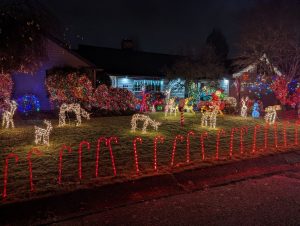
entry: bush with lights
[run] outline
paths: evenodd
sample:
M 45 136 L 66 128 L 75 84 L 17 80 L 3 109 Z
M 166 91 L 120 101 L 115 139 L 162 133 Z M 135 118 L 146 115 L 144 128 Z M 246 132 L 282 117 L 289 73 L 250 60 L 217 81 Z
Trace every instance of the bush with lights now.
M 0 109 L 4 109 L 8 107 L 5 101 L 11 99 L 11 97 L 13 86 L 13 82 L 10 74 L 2 73 L 0 73 Z

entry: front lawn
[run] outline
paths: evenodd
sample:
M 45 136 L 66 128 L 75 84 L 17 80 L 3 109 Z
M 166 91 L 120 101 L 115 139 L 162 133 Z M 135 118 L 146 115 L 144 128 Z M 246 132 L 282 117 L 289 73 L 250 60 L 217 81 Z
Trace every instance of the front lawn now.
M 200 126 L 200 115 L 185 114 L 185 127 L 180 127 L 179 116 L 165 118 L 163 113 L 154 113 L 149 116 L 163 123 L 156 133 L 149 125 L 147 134 L 142 134 L 140 129 L 134 133 L 130 131 L 130 116 L 102 117 L 93 118 L 89 121 L 83 119 L 81 127 L 75 127 L 74 119 L 70 120 L 71 124 L 65 127 L 57 127 L 59 120 L 52 120 L 53 130 L 50 137 L 50 146 L 34 146 L 34 126 L 46 127 L 42 121 L 26 120 L 15 122 L 16 128 L 12 130 L 0 129 L 0 146 L 1 154 L 0 181 L 1 193 L 3 189 L 3 177 L 6 155 L 12 152 L 18 155 L 19 161 L 16 166 L 13 159 L 9 159 L 7 194 L 7 200 L 16 200 L 35 196 L 48 195 L 63 191 L 67 191 L 84 187 L 90 187 L 132 179 L 142 176 L 147 176 L 158 173 L 166 173 L 176 170 L 182 170 L 194 167 L 205 167 L 230 161 L 236 161 L 246 158 L 252 158 L 257 156 L 295 148 L 295 133 L 294 124 L 289 124 L 287 128 L 287 147 L 284 143 L 283 121 L 278 123 L 278 148 L 275 150 L 274 131 L 272 125 L 268 131 L 268 148 L 264 150 L 265 140 L 264 121 L 250 118 L 244 119 L 238 116 L 218 116 L 217 129 L 208 129 Z M 95 179 L 95 168 L 97 140 L 101 136 L 108 137 L 114 136 L 118 138 L 118 144 L 112 143 L 112 148 L 115 160 L 117 177 L 113 173 L 109 149 L 102 142 L 100 151 L 99 164 L 99 175 Z M 29 175 L 27 153 L 35 147 L 42 151 L 42 156 L 32 155 L 33 180 L 36 192 L 30 192 Z M 240 154 L 240 130 L 234 133 L 233 154 L 230 158 L 230 134 L 231 128 L 240 128 L 247 127 L 248 131 L 244 138 L 244 153 Z M 58 176 L 59 154 L 62 145 L 72 146 L 72 154 L 64 150 L 63 159 L 62 182 L 60 186 L 57 181 Z M 157 156 L 158 172 L 153 171 L 153 139 L 159 135 L 165 137 L 164 143 L 157 143 Z M 81 141 L 90 142 L 90 151 L 83 145 L 82 156 L 82 181 L 78 177 L 78 148 Z M 184 143 L 178 142 L 174 166 L 170 167 L 174 138 L 179 134 L 184 136 Z M 133 147 L 133 139 L 138 136 L 142 138 L 142 145 L 137 141 L 137 150 L 140 174 L 136 175 L 135 161 Z M 195 131 L 195 136 L 190 137 L 190 163 L 186 164 L 186 136 L 189 131 Z M 205 140 L 205 160 L 202 159 L 200 135 L 207 130 L 209 138 Z M 225 135 L 220 136 L 219 160 L 216 160 L 216 139 L 219 129 L 225 129 Z M 252 153 L 254 125 L 260 125 L 257 134 L 256 153 Z

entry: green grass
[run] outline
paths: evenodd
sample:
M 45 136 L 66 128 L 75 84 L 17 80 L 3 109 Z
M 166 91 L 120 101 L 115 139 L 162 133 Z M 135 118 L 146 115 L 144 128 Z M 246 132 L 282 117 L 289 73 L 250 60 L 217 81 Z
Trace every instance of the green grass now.
M 153 131 L 151 127 L 148 127 L 148 134 L 142 134 L 140 130 L 134 133 L 130 131 L 130 123 L 131 117 L 127 116 L 93 118 L 89 121 L 83 120 L 81 127 L 75 127 L 75 122 L 71 119 L 71 124 L 62 128 L 57 126 L 59 120 L 51 120 L 54 128 L 50 137 L 50 147 L 38 146 L 36 147 L 43 152 L 42 156 L 32 156 L 33 175 L 36 192 L 29 193 L 29 180 L 28 163 L 26 158 L 27 154 L 34 147 L 34 124 L 43 127 L 43 121 L 15 121 L 16 128 L 12 130 L 0 129 L 0 151 L 0 187 L 2 193 L 3 187 L 3 173 L 5 157 L 8 153 L 13 152 L 19 156 L 19 161 L 16 166 L 12 158 L 9 162 L 9 175 L 7 191 L 9 200 L 15 200 L 37 196 L 48 195 L 63 191 L 67 191 L 83 187 L 100 186 L 107 183 L 112 183 L 136 178 L 132 142 L 135 137 L 139 136 L 143 139 L 143 143 L 137 145 L 141 176 L 148 176 L 154 174 L 153 167 L 153 140 L 156 135 L 165 136 L 165 143 L 158 143 L 158 173 L 168 173 L 175 170 L 182 170 L 195 167 L 205 167 L 230 161 L 238 161 L 242 159 L 255 157 L 259 155 L 270 154 L 283 150 L 287 150 L 287 148 L 274 149 L 273 129 L 271 128 L 269 134 L 269 150 L 262 150 L 264 143 L 264 134 L 262 128 L 257 135 L 257 154 L 251 153 L 252 148 L 253 128 L 256 124 L 264 126 L 264 120 L 255 120 L 251 118 L 243 119 L 237 116 L 218 116 L 217 129 L 204 128 L 200 126 L 200 115 L 185 114 L 185 126 L 180 128 L 179 116 L 165 118 L 162 113 L 150 114 L 150 117 L 162 122 L 158 132 Z M 99 170 L 99 176 L 95 179 L 95 158 L 97 139 L 102 136 L 108 137 L 115 136 L 119 139 L 119 144 L 112 144 L 117 170 L 117 177 L 113 177 L 109 150 L 102 144 L 100 153 Z M 192 130 L 197 134 L 191 138 L 191 164 L 185 164 L 186 154 L 186 142 L 178 144 L 175 159 L 175 167 L 170 167 L 171 155 L 174 137 L 178 134 L 186 136 L 187 132 Z M 239 152 L 239 133 L 235 133 L 233 157 L 229 159 L 229 150 L 230 130 L 235 127 L 249 127 L 249 132 L 244 138 L 245 152 L 242 156 Z M 59 152 L 63 144 L 67 145 L 72 147 L 73 153 L 64 152 L 63 162 L 62 185 L 57 185 Z M 90 142 L 92 148 L 89 152 L 84 145 L 82 159 L 82 170 L 83 180 L 79 183 L 78 174 L 78 145 L 83 140 Z M 227 132 L 220 140 L 220 161 L 215 161 L 216 139 L 216 134 L 219 129 L 223 129 Z M 209 132 L 209 139 L 205 140 L 206 160 L 202 162 L 199 135 L 205 131 Z M 292 124 L 287 128 L 287 137 L 289 146 L 294 143 L 294 128 Z M 282 123 L 278 124 L 278 143 L 282 148 L 283 142 Z

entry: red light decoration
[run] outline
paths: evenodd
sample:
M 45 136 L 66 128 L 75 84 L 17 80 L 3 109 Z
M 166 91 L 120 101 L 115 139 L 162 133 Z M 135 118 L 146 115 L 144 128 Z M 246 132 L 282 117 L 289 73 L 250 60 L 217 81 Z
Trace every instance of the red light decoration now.
M 221 135 L 225 135 L 225 131 L 222 129 L 217 131 L 216 147 L 216 156 L 215 157 L 217 161 L 219 158 L 219 149 L 220 139 Z
M 29 167 L 29 171 L 30 187 L 30 191 L 33 192 L 34 190 L 33 176 L 32 173 L 32 163 L 31 158 L 32 154 L 36 154 L 37 156 L 41 156 L 42 154 L 43 153 L 39 150 L 35 148 L 32 149 L 32 150 L 28 152 L 27 157 Z
M 259 130 L 260 126 L 261 125 L 255 125 L 254 129 L 253 138 L 252 153 L 255 153 L 256 151 L 256 145 L 257 141 L 256 143 L 257 139 L 257 130 Z
M 243 154 L 244 152 L 244 144 L 243 139 L 244 135 L 248 132 L 248 128 L 244 127 L 241 127 L 240 130 L 240 154 Z
M 283 140 L 284 146 L 286 149 L 287 145 L 287 127 L 289 124 L 289 122 L 287 121 L 283 123 Z
M 298 129 L 299 123 L 295 122 L 294 127 L 294 144 L 297 145 L 298 145 Z
M 11 153 L 7 155 L 5 159 L 4 178 L 3 176 L 4 180 L 3 195 L 2 195 L 4 200 L 7 196 L 7 186 L 8 174 L 8 170 L 9 160 L 10 158 L 14 158 L 15 160 L 16 165 L 17 163 L 19 158 L 18 157 L 16 154 Z
M 161 142 L 159 143 L 164 143 L 164 137 L 160 136 L 156 136 L 154 140 L 154 170 L 157 171 L 157 144 L 159 140 Z
M 273 126 L 274 132 L 274 140 L 275 146 L 277 149 L 278 145 L 278 126 L 276 122 Z
M 114 176 L 118 175 L 117 174 L 116 168 L 115 165 L 115 161 L 112 148 L 111 143 L 114 142 L 116 144 L 118 144 L 118 138 L 116 137 L 110 137 L 109 139 L 108 137 L 107 145 L 109 148 L 110 154 L 112 165 Z
M 264 127 L 264 149 L 267 150 L 268 144 L 268 138 L 269 124 L 266 123 Z
M 139 174 L 139 167 L 138 156 L 136 144 L 138 141 L 141 145 L 142 143 L 142 139 L 139 137 L 135 138 L 133 141 L 134 157 L 135 162 L 136 174 Z
M 200 137 L 201 145 L 201 150 L 202 160 L 205 160 L 205 152 L 204 139 L 207 138 L 208 138 L 208 133 L 207 132 L 203 132 Z
M 178 139 L 181 143 L 184 141 L 184 137 L 181 135 L 177 135 L 174 140 L 173 143 L 172 155 L 171 162 L 171 166 L 175 165 L 174 164 L 175 155 L 177 144 Z
M 184 125 L 184 113 L 182 109 L 180 112 L 180 123 L 183 128 Z
M 234 137 L 234 133 L 237 131 L 239 131 L 239 128 L 233 128 L 231 129 L 230 138 L 230 153 L 229 154 L 231 159 L 233 153 L 233 149 Z
M 186 138 L 186 144 L 187 142 L 186 147 L 186 163 L 189 163 L 190 161 L 190 136 L 195 136 L 195 133 L 193 131 L 189 131 Z
M 95 172 L 95 176 L 98 177 L 99 160 L 99 156 L 100 148 L 102 142 L 105 142 L 106 147 L 108 144 L 108 139 L 104 138 L 106 137 L 101 137 L 99 138 L 98 138 L 97 142 L 96 157 L 96 165 Z
M 58 184 L 61 184 L 62 170 L 62 161 L 63 151 L 67 150 L 70 154 L 72 151 L 71 147 L 69 146 L 63 145 L 61 149 L 60 148 L 59 157 L 59 171 L 58 180 Z
M 86 141 L 81 141 L 80 145 L 79 143 L 78 156 L 78 172 L 79 178 L 81 181 L 82 177 L 82 146 L 85 145 L 86 145 L 89 152 L 90 148 L 90 143 Z

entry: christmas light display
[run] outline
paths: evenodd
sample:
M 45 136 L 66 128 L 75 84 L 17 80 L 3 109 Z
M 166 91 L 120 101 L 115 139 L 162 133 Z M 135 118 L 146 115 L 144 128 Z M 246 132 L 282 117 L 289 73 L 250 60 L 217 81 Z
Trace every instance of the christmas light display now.
M 148 125 L 151 125 L 155 130 L 156 131 L 158 130 L 158 126 L 162 125 L 161 124 L 161 123 L 151 119 L 149 116 L 140 114 L 135 114 L 132 116 L 131 123 L 131 131 L 135 132 L 137 128 L 137 123 L 138 121 L 142 121 L 144 122 L 143 124 L 142 133 L 146 133 Z
M 63 145 L 60 150 L 59 155 L 59 168 L 58 172 L 59 170 L 58 177 L 58 184 L 61 184 L 62 170 L 62 163 L 63 151 L 67 150 L 70 154 L 72 151 L 71 147 L 64 145 Z
M 100 137 L 100 139 L 99 137 L 97 141 L 96 156 L 96 163 L 95 176 L 98 177 L 99 159 L 100 147 L 100 146 L 102 142 L 105 142 L 106 147 L 108 144 L 108 139 L 104 137 Z
M 139 174 L 139 165 L 138 156 L 136 143 L 139 142 L 141 145 L 142 143 L 142 139 L 139 137 L 138 137 L 134 139 L 133 142 L 134 159 L 135 162 L 136 174 Z
M 202 128 L 203 126 L 207 127 L 209 121 L 209 127 L 212 128 L 216 128 L 217 116 L 217 115 L 219 111 L 219 106 L 215 105 L 216 106 L 209 106 L 211 107 L 207 110 L 202 112 L 201 123 Z
M 4 200 L 7 196 L 7 188 L 8 172 L 9 160 L 10 158 L 14 158 L 15 159 L 15 163 L 17 164 L 19 159 L 18 155 L 11 153 L 7 155 L 5 159 L 4 176 L 3 175 L 4 184 L 3 189 L 3 193 L 2 195 Z
M 80 126 L 82 121 L 81 118 L 82 117 L 86 118 L 88 121 L 90 118 L 90 114 L 84 110 L 84 109 L 80 107 L 80 104 L 74 104 L 76 103 L 70 104 L 63 103 L 60 108 L 59 117 L 59 126 L 65 126 L 66 124 L 66 113 L 69 112 L 74 112 L 76 116 L 76 126 Z
M 174 140 L 173 145 L 172 153 L 171 162 L 171 166 L 174 166 L 175 155 L 177 146 L 177 141 L 183 142 L 184 141 L 184 137 L 181 135 L 177 135 Z
M 298 130 L 299 124 L 296 122 L 295 121 L 294 128 L 294 144 L 297 145 L 298 145 Z
M 216 144 L 216 156 L 215 157 L 217 161 L 219 158 L 219 149 L 220 139 L 221 135 L 225 135 L 225 132 L 222 128 L 220 131 L 219 129 L 217 133 Z
M 287 121 L 283 123 L 283 142 L 285 149 L 287 146 L 287 127 L 289 124 L 289 122 Z
M 113 171 L 114 176 L 118 175 L 117 174 L 115 163 L 115 161 L 112 148 L 111 143 L 114 142 L 116 144 L 118 144 L 118 138 L 116 137 L 110 137 L 109 139 L 108 137 L 107 144 L 107 145 L 109 149 L 111 159 Z
M 207 132 L 203 132 L 200 136 L 201 148 L 201 152 L 202 160 L 205 160 L 205 150 L 204 139 L 207 138 L 208 138 L 208 133 Z
M 35 144 L 43 144 L 49 146 L 49 139 L 50 133 L 53 128 L 50 121 L 46 120 L 44 120 L 44 124 L 46 124 L 46 129 L 35 126 L 34 128 L 35 130 Z
M 254 118 L 259 118 L 260 115 L 259 110 L 259 106 L 257 102 L 256 101 L 253 105 L 252 116 Z
M 179 100 L 178 108 L 180 113 L 180 123 L 183 128 L 184 124 L 184 113 L 185 99 L 184 100 L 183 98 Z
M 172 99 L 169 99 L 165 107 L 165 117 L 167 117 L 169 112 L 170 116 L 173 112 L 175 117 L 176 116 L 178 111 L 178 107 L 175 102 L 175 98 L 170 98 Z
M 278 146 L 278 127 L 276 122 L 274 125 L 273 123 L 274 137 L 274 142 L 276 149 Z
M 234 138 L 234 133 L 240 130 L 238 129 L 240 128 L 233 128 L 231 129 L 230 138 L 230 150 L 229 154 L 231 158 L 233 154 L 233 150 Z
M 192 100 L 193 102 L 193 97 L 188 97 L 190 98 L 186 98 L 185 101 L 184 109 L 183 110 L 190 113 L 195 114 L 195 110 L 194 112 L 193 107 Z
M 247 116 L 247 112 L 248 108 L 246 104 L 248 103 L 246 102 L 250 99 L 248 97 L 244 98 L 243 96 L 241 99 L 242 108 L 241 106 L 241 117 L 246 118 Z
M 160 143 L 164 143 L 164 137 L 160 136 L 156 136 L 154 139 L 154 170 L 157 171 L 157 146 L 158 140 Z
M 83 145 L 86 145 L 88 152 L 90 149 L 90 143 L 86 141 L 81 141 L 79 145 L 78 154 L 78 174 L 80 181 L 82 178 L 82 149 Z
M 13 82 L 10 74 L 5 74 L 7 73 L 0 72 L 0 109 L 4 109 L 6 105 L 5 100 L 7 100 L 11 99 L 11 96 L 13 88 Z
M 244 136 L 248 131 L 248 128 L 242 127 L 240 129 L 240 154 L 243 154 L 244 152 L 244 144 L 243 140 Z
M 22 113 L 29 114 L 27 113 L 35 112 L 39 112 L 40 110 L 40 103 L 38 99 L 35 95 L 31 94 L 27 94 L 22 96 L 17 99 L 18 106 L 18 110 Z
M 9 127 L 14 128 L 14 122 L 13 118 L 16 110 L 17 108 L 17 104 L 14 100 L 8 101 L 8 100 L 5 102 L 9 103 L 10 109 L 9 111 L 4 111 L 2 117 L 2 127 L 5 127 L 7 130 Z
M 148 96 L 149 98 L 149 94 L 147 93 L 146 92 L 145 86 L 143 86 L 142 89 L 142 100 L 140 106 L 140 110 L 141 114 L 143 112 L 147 112 L 149 111 L 147 101 Z
M 186 141 L 186 163 L 189 163 L 190 161 L 190 136 L 195 136 L 195 133 L 193 131 L 189 131 L 187 134 Z
M 255 125 L 254 130 L 253 137 L 252 152 L 253 153 L 257 152 L 256 151 L 257 132 L 259 130 L 260 126 L 261 125 Z
M 237 101 L 235 97 L 224 97 L 225 106 L 226 105 L 227 105 L 234 108 L 237 106 Z
M 264 118 L 266 122 L 267 123 L 271 125 L 272 124 L 274 124 L 277 118 L 277 110 L 281 110 L 281 106 L 279 105 L 275 105 L 273 106 L 269 106 L 265 108 L 265 110 L 266 114 L 265 114 Z
M 32 171 L 32 163 L 31 158 L 32 154 L 35 154 L 39 156 L 42 155 L 42 152 L 39 150 L 35 148 L 32 149 L 32 150 L 28 152 L 27 157 L 28 164 L 29 168 L 29 173 L 30 187 L 30 191 L 33 192 L 34 190 L 33 176 Z
M 264 149 L 267 150 L 268 144 L 268 137 L 269 125 L 267 124 L 265 124 L 264 129 Z

